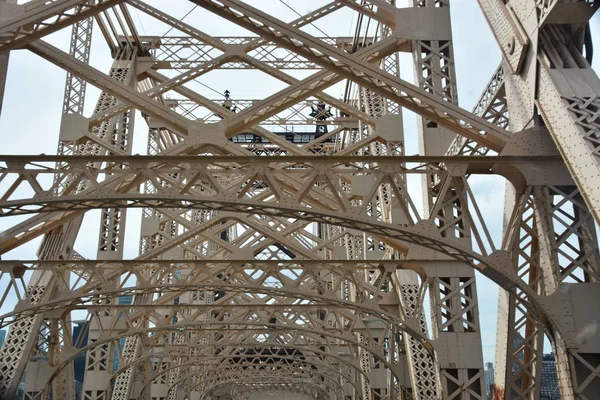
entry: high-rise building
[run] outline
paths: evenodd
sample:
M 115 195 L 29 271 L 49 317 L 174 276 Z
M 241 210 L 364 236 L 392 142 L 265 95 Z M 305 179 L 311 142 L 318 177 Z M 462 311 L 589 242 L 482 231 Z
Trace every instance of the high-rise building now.
M 541 389 L 540 400 L 560 400 L 560 392 L 559 388 L 557 371 L 556 362 L 555 358 L 553 354 L 544 354 L 542 364 Z
M 561 400 L 559 387 L 556 363 L 554 355 L 552 353 L 543 355 L 542 363 L 540 400 Z M 493 397 L 494 375 L 494 370 L 493 363 L 487 362 L 484 370 L 486 386 L 486 399 L 491 400 Z M 523 343 L 521 341 L 516 339 L 514 342 L 515 348 Z M 513 373 L 518 372 L 518 366 L 516 363 L 513 367 Z
M 123 296 L 120 296 L 119 299 L 119 305 L 125 305 L 132 304 L 133 300 L 133 295 L 127 295 Z
M 87 321 L 73 322 L 73 332 L 72 336 L 73 340 L 73 345 L 77 348 L 82 348 L 86 346 L 88 341 L 88 336 Z M 86 356 L 85 352 L 78 355 L 75 359 L 73 363 L 74 369 L 74 379 L 76 383 L 75 386 L 77 386 L 83 382 L 84 377 L 86 360 Z
M 4 342 L 6 335 L 6 330 L 0 330 L 0 348 L 1 348 Z
M 486 396 L 487 399 L 490 400 L 492 399 L 494 382 L 494 368 L 493 363 L 489 362 L 488 361 L 485 365 L 484 374 L 485 374 Z

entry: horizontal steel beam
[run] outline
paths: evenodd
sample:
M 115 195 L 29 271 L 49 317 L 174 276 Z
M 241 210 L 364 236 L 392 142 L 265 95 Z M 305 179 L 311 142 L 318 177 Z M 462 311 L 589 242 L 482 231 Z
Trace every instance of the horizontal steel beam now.
M 193 260 L 185 259 L 151 260 L 141 259 L 119 260 L 25 260 L 18 259 L 12 260 L 0 260 L 0 271 L 8 272 L 16 268 L 24 270 L 40 270 L 73 269 L 82 270 L 101 267 L 108 268 L 126 267 L 130 269 L 156 267 L 170 267 L 176 270 L 184 271 L 199 268 L 222 268 L 259 269 L 263 268 L 270 269 L 274 267 L 299 269 L 314 268 L 318 267 L 324 270 L 328 268 L 343 269 L 377 269 L 381 267 L 403 269 L 405 265 L 418 264 L 418 265 L 439 264 L 441 260 L 435 259 L 418 259 L 390 260 L 363 260 L 359 259 L 347 260 L 295 260 L 291 261 L 279 260 L 235 259 L 219 260 Z
M 78 162 L 139 163 L 151 163 L 155 165 L 170 163 L 185 164 L 228 163 L 247 163 L 257 165 L 275 163 L 285 163 L 308 162 L 318 164 L 330 163 L 334 164 L 341 163 L 361 164 L 382 163 L 398 164 L 403 163 L 434 163 L 484 165 L 503 164 L 541 164 L 563 160 L 560 156 L 426 156 L 418 155 L 396 156 L 328 156 L 314 155 L 300 156 L 294 155 L 282 157 L 278 156 L 190 156 L 186 155 L 176 156 L 150 156 L 144 155 L 122 156 L 110 156 L 100 155 L 96 156 L 82 155 L 65 156 L 57 155 L 0 155 L 0 163 L 7 163 L 16 164 L 22 163 L 33 164 L 28 168 L 35 168 L 34 162 Z M 39 172 L 46 171 L 48 167 L 39 165 Z M 0 172 L 7 169 L 0 164 Z

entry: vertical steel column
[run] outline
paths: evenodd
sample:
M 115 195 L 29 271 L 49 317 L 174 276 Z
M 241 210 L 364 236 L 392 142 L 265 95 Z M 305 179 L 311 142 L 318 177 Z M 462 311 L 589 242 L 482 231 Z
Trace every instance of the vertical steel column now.
M 118 375 L 115 380 L 114 388 L 111 399 L 116 400 L 161 398 L 165 399 L 172 394 L 167 392 L 167 376 L 163 375 L 158 382 L 146 382 L 147 376 L 169 366 L 169 358 L 160 356 L 160 351 L 155 350 L 156 360 L 151 360 L 142 364 L 138 363 Z M 177 233 L 177 223 L 161 212 L 150 208 L 142 208 L 141 234 L 139 252 L 141 257 L 157 247 L 164 243 L 165 239 L 174 237 Z M 163 124 L 146 116 L 146 121 L 148 125 L 148 137 L 147 152 L 151 155 L 155 154 L 161 150 L 160 145 L 162 135 L 170 137 L 171 133 L 165 128 Z M 137 360 L 140 355 L 141 345 L 137 336 L 125 337 L 123 351 L 119 359 L 119 363 L 131 363 Z M 179 248 L 174 248 L 164 254 L 160 254 L 157 258 L 166 258 L 183 259 L 183 250 Z M 151 296 L 141 295 L 134 299 L 135 303 L 142 304 L 152 301 Z M 146 185 L 143 190 L 147 193 L 152 189 Z M 140 389 L 145 386 L 145 390 Z M 175 143 L 170 141 L 166 143 Z
M 397 104 L 365 88 L 361 88 L 360 106 L 370 115 L 378 119 L 378 130 L 368 127 L 369 135 L 379 139 L 370 145 L 370 152 L 374 155 L 404 155 L 404 136 L 401 109 Z M 403 342 L 405 346 L 407 366 L 410 372 L 412 395 L 414 399 L 436 398 L 439 394 L 438 379 L 433 360 L 422 345 L 410 335 L 403 333 Z M 419 301 L 418 295 L 418 284 L 416 276 L 407 273 L 398 275 L 395 281 L 397 295 L 399 299 L 399 307 L 403 308 L 402 313 L 407 316 L 420 319 L 422 332 L 427 332 L 423 313 L 415 314 L 420 307 L 416 306 Z M 389 199 L 391 194 L 385 192 L 384 187 L 379 187 L 379 203 L 377 212 L 381 212 L 381 217 L 384 221 L 393 223 L 396 216 Z M 393 54 L 382 60 L 382 67 L 389 73 L 400 76 L 398 54 Z M 365 249 L 365 255 L 370 250 L 375 254 L 386 255 L 375 247 L 371 249 Z M 364 236 L 365 244 L 374 238 Z M 417 290 L 413 290 L 417 284 Z M 382 119 L 385 115 L 387 120 Z M 359 126 L 363 124 L 359 122 Z
M 473 270 L 454 262 L 440 262 L 438 272 L 430 285 L 433 319 L 433 337 L 444 349 L 459 346 L 458 353 L 445 351 L 440 354 L 440 381 L 444 399 L 485 399 L 485 386 L 479 322 L 476 284 Z M 414 0 L 411 16 L 418 19 L 418 26 L 430 28 L 425 32 L 406 32 L 413 40 L 416 79 L 418 86 L 450 103 L 457 104 L 457 96 L 451 26 L 448 0 Z M 425 210 L 436 223 L 444 236 L 454 237 L 466 244 L 470 243 L 470 227 L 464 216 L 466 209 L 464 188 L 461 182 L 448 177 L 447 182 L 435 182 L 424 179 Z M 450 131 L 425 118 L 419 118 L 420 155 L 444 155 L 455 137 Z
M 527 299 L 521 294 L 510 293 L 499 289 L 499 294 L 494 399 L 539 399 L 541 382 L 541 366 L 543 347 L 543 330 L 538 320 L 530 315 L 525 304 Z M 516 190 L 508 184 L 505 205 L 505 215 L 508 215 L 503 247 L 512 253 L 513 266 L 517 274 L 523 278 L 538 294 L 543 294 L 545 283 L 555 286 L 547 280 L 552 277 L 542 267 L 544 241 L 548 227 L 543 227 L 546 214 L 540 204 L 539 191 L 532 188 L 526 188 L 517 196 Z
M 73 56 L 74 58 L 87 64 L 89 62 L 93 25 L 93 18 L 91 17 L 79 21 L 73 25 L 71 37 L 70 49 L 69 54 Z M 68 71 L 65 92 L 65 98 L 63 106 L 63 114 L 77 114 L 82 115 L 84 110 L 85 96 L 86 92 L 87 82 L 81 78 L 75 76 Z
M 49 368 L 60 361 L 61 351 L 71 347 L 70 322 L 56 318 L 45 319 L 41 316 L 28 318 L 25 322 L 11 328 L 7 337 L 7 345 L 0 351 L 0 355 L 10 350 L 16 359 L 1 357 L 13 366 L 4 371 L 14 375 L 3 381 L 8 394 L 13 393 L 27 362 L 26 371 L 25 391 L 26 397 L 35 398 L 41 396 L 44 389 L 39 383 L 45 381 L 40 377 L 48 374 Z M 39 259 L 71 258 L 74 242 L 82 219 L 78 218 L 46 234 L 38 252 Z M 80 25 L 87 22 L 83 21 L 73 26 L 71 44 L 71 56 L 88 61 L 91 38 L 91 18 L 88 23 L 89 29 L 80 30 Z M 63 122 L 71 115 L 81 116 L 83 109 L 83 100 L 79 106 L 69 107 L 72 98 L 85 98 L 85 83 L 77 85 L 72 84 L 73 77 L 68 75 L 65 92 L 63 110 Z M 52 389 L 55 398 L 72 398 L 74 394 L 72 364 L 62 370 L 60 375 L 54 380 Z M 31 281 L 39 283 L 36 290 L 53 297 L 55 284 L 36 271 Z M 29 354 L 35 349 L 34 358 L 29 362 Z M 0 57 L 8 63 L 8 52 Z M 59 154 L 66 154 L 61 151 L 62 147 L 59 143 Z M 5 79 L 1 79 L 3 92 Z M 70 277 L 64 276 L 67 282 Z
M 506 212 L 511 215 L 505 228 L 504 248 L 512 253 L 514 271 L 540 296 L 546 295 L 563 296 L 563 302 L 572 318 L 568 323 L 578 327 L 572 337 L 561 337 L 556 333 L 550 337 L 556 357 L 562 398 L 587 398 L 596 391 L 600 382 L 595 361 L 594 347 L 581 351 L 580 347 L 586 342 L 581 340 L 586 335 L 581 320 L 586 318 L 585 306 L 581 305 L 580 301 L 594 301 L 598 296 L 595 286 L 600 280 L 598 242 L 592 216 L 575 186 L 555 186 L 535 185 L 515 189 L 511 187 L 507 189 Z M 501 290 L 499 301 L 497 354 L 495 399 L 539 399 L 542 380 L 543 328 L 538 316 L 532 315 L 526 306 L 527 296 L 522 293 L 507 293 Z
M 120 154 L 131 154 L 131 145 L 133 138 L 133 131 L 134 111 L 128 110 L 94 127 L 90 133 L 91 137 L 78 148 L 78 152 L 90 154 L 109 154 L 114 152 L 115 147 Z M 86 367 L 83 385 L 82 400 L 109 400 L 108 385 L 112 374 L 114 351 L 112 341 L 87 352 L 86 357 Z M 97 252 L 97 259 L 119 260 L 123 258 L 123 251 L 125 227 L 125 211 L 117 208 L 108 208 L 102 210 L 101 222 Z M 119 51 L 110 71 L 110 76 L 114 79 L 129 85 L 135 85 L 135 62 L 137 50 L 127 47 Z M 105 326 L 109 325 L 114 316 L 110 314 L 104 315 L 98 314 L 92 317 L 89 326 L 89 339 L 90 343 L 98 340 Z M 95 114 L 105 110 L 117 104 L 117 99 L 103 91 L 100 96 L 94 111 Z M 102 301 L 109 304 L 116 299 L 106 299 Z M 125 347 L 132 348 L 135 354 L 136 346 Z
M 403 333 L 407 356 L 412 389 L 412 398 L 416 400 L 423 399 L 440 399 L 441 395 L 440 391 L 439 378 L 434 360 L 421 343 L 420 343 L 408 334 Z M 397 290 L 404 316 L 418 321 L 421 332 L 426 333 L 427 327 L 424 315 L 421 311 L 420 303 L 422 300 L 419 296 L 420 284 L 418 280 L 417 274 L 412 271 L 396 271 L 396 278 L 398 282 L 397 286 Z
M 508 193 L 506 215 L 511 215 L 505 236 L 505 244 L 513 253 L 515 271 L 537 292 L 544 295 L 562 296 L 564 307 L 570 307 L 568 322 L 574 326 L 565 338 L 556 333 L 550 337 L 555 353 L 561 386 L 561 398 L 593 398 L 600 389 L 600 347 L 582 346 L 581 339 L 587 316 L 581 311 L 600 296 L 595 285 L 588 284 L 598 282 L 598 245 L 592 215 L 598 220 L 599 197 L 596 182 L 599 176 L 598 149 L 597 97 L 600 92 L 600 81 L 589 65 L 589 48 L 585 48 L 585 26 L 598 7 L 594 4 L 584 5 L 580 2 L 510 2 L 504 3 L 478 0 L 502 50 L 507 74 L 505 78 L 511 130 L 518 131 L 534 126 L 546 126 L 565 161 L 579 189 L 572 186 L 535 186 L 516 189 L 516 193 Z M 501 293 L 497 355 L 497 398 L 537 399 L 540 395 L 542 343 L 541 323 L 528 314 L 522 303 L 527 300 L 518 294 Z M 537 140 L 545 140 L 546 130 L 541 128 Z
M 71 34 L 70 55 L 78 60 L 89 63 L 93 24 L 93 17 L 79 21 L 73 25 Z M 86 82 L 67 72 L 67 77 L 63 105 L 63 120 L 67 114 L 82 116 L 84 111 L 84 104 L 86 88 Z M 71 328 L 71 321 L 60 321 L 56 318 L 51 321 L 53 338 L 50 351 L 49 362 L 51 366 L 58 365 L 61 360 L 62 352 L 72 347 Z M 75 397 L 74 376 L 73 364 L 69 363 L 54 380 L 52 390 L 54 398 L 70 399 Z M 70 232 L 71 237 L 65 245 L 73 249 L 82 220 L 82 216 L 62 227 L 66 232 Z M 65 276 L 65 281 L 69 283 L 69 276 Z M 59 141 L 59 155 L 62 146 Z M 50 232 L 45 239 L 54 234 Z M 26 371 L 26 376 L 30 375 Z
M 16 328 L 11 328 L 6 338 L 6 344 L 0 350 L 0 384 L 0 398 L 11 395 L 16 391 L 16 385 L 12 382 L 18 382 L 22 371 L 17 367 L 20 357 L 23 352 L 25 346 L 27 346 L 27 340 L 23 340 L 22 335 L 16 335 L 12 333 Z M 9 52 L 4 52 L 0 54 L 0 118 L 2 109 L 9 62 Z M 0 0 L 0 16 L 0 20 L 7 18 L 8 13 L 1 9 L 1 7 L 6 7 L 8 3 L 17 3 L 13 0 Z M 24 327 L 28 333 L 36 317 L 30 317 Z M 9 359 L 7 352 L 8 346 L 12 346 L 14 354 Z M 21 351 L 14 352 L 20 348 Z M 19 346 L 13 347 L 15 344 Z

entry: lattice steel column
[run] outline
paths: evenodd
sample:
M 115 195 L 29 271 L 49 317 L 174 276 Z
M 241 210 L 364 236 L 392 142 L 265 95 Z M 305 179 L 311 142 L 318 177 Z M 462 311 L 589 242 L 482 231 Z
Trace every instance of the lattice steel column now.
M 86 88 L 86 82 L 67 73 L 67 77 L 63 105 L 63 122 L 74 116 L 82 116 L 84 111 L 84 103 Z M 78 60 L 88 63 L 89 59 L 92 35 L 93 19 L 91 17 L 73 24 L 71 38 L 70 55 Z M 51 349 L 49 359 L 50 366 L 59 365 L 63 353 L 72 347 L 71 326 L 70 321 L 61 321 L 55 318 L 51 321 L 52 331 Z M 71 399 L 75 394 L 73 365 L 71 364 L 62 370 L 53 385 L 52 391 L 54 398 L 60 398 Z M 63 226 L 63 230 L 70 232 L 71 236 L 67 242 L 66 246 L 72 249 L 82 221 L 82 216 Z M 58 154 L 70 154 L 63 152 L 65 141 L 59 140 Z M 56 235 L 53 230 L 46 236 L 45 241 Z M 33 381 L 28 370 L 26 374 L 28 381 Z M 65 275 L 65 279 L 68 283 L 70 277 Z M 61 131 L 61 140 L 65 132 Z M 41 381 L 35 377 L 34 379 Z
M 358 86 L 358 104 L 360 109 L 379 123 L 376 130 L 373 124 L 367 124 L 360 120 L 357 135 L 349 135 L 345 144 L 359 155 L 402 155 L 404 143 L 402 127 L 402 118 L 398 105 L 366 88 Z M 382 399 L 407 393 L 407 382 L 392 382 L 392 372 L 386 369 L 382 362 L 363 349 L 359 349 L 361 367 L 368 372 L 369 379 L 361 375 L 362 398 L 377 399 Z M 365 179 L 361 189 L 356 190 L 356 195 L 367 197 L 372 190 L 376 190 L 376 194 L 369 206 L 372 216 L 391 222 L 393 213 L 389 189 L 384 185 L 374 188 L 375 181 L 369 179 Z M 389 247 L 386 252 L 381 250 L 378 240 L 369 235 L 364 234 L 361 241 L 353 234 L 348 234 L 347 252 L 350 258 L 356 257 L 360 254 L 365 258 L 372 259 L 389 258 Z M 407 358 L 400 355 L 400 344 L 395 342 L 400 338 L 376 336 L 370 339 L 378 342 L 387 341 L 395 344 L 390 346 L 388 352 L 399 352 L 389 356 L 399 364 L 408 362 Z M 365 280 L 385 289 L 390 291 L 392 283 L 382 281 L 381 270 L 364 271 Z M 383 68 L 392 75 L 399 76 L 398 54 L 394 53 L 384 59 L 381 63 Z M 383 38 L 389 35 L 391 31 L 381 28 L 379 32 Z M 363 335 L 359 333 L 358 338 L 363 343 L 369 342 Z M 371 322 L 371 333 L 376 332 L 375 326 L 376 322 Z M 358 48 L 365 47 L 366 43 L 358 43 Z M 408 338 L 404 337 L 405 343 Z M 422 367 L 418 364 L 417 369 Z M 408 368 L 403 364 L 404 369 Z
M 83 19 L 74 24 L 72 29 L 70 49 L 69 53 L 75 58 L 85 63 L 89 63 L 91 40 L 92 40 L 93 18 L 89 18 Z M 65 93 L 65 102 L 63 108 L 63 113 L 77 114 L 82 115 L 83 113 L 87 83 L 85 80 L 75 76 L 68 71 Z
M 599 261 L 596 232 L 592 216 L 575 186 L 561 185 L 562 181 L 555 186 L 538 185 L 519 188 L 515 191 L 507 190 L 507 211 L 513 211 L 506 227 L 504 247 L 512 252 L 515 272 L 537 293 L 548 296 L 558 291 L 571 294 L 564 300 L 566 305 L 574 300 L 573 291 L 585 292 L 584 296 L 594 296 L 588 291 L 595 290 L 593 286 L 585 283 L 597 283 L 600 277 L 598 269 Z M 543 324 L 526 309 L 528 297 L 522 293 L 511 294 L 501 291 L 499 300 L 496 389 L 494 398 L 513 399 L 539 399 L 542 381 Z M 598 376 L 593 365 L 594 355 L 586 352 L 582 357 L 577 346 L 567 347 L 564 338 L 555 335 L 550 337 L 556 356 L 563 398 L 588 398 L 596 389 Z M 583 375 L 583 379 L 572 382 L 568 374 L 574 367 L 576 372 Z M 575 322 L 583 317 L 575 310 Z M 579 338 L 583 338 L 586 334 L 580 331 Z M 538 133 L 543 135 L 544 129 Z M 510 204 L 514 198 L 516 203 Z
M 126 110 L 125 111 L 93 127 L 87 141 L 82 145 L 78 145 L 78 151 L 87 154 L 131 154 L 131 145 L 133 138 L 133 130 L 134 110 Z M 86 367 L 83 385 L 82 400 L 108 400 L 109 396 L 108 386 L 112 373 L 114 350 L 112 343 L 108 343 L 86 353 Z M 125 226 L 125 210 L 112 207 L 102 209 L 99 239 L 96 258 L 101 259 L 119 260 L 123 258 L 123 253 Z M 126 46 L 117 54 L 117 58 L 113 63 L 110 72 L 111 78 L 127 85 L 133 85 L 135 81 L 135 58 L 137 49 L 131 49 Z M 89 342 L 98 340 L 104 328 L 112 319 L 111 312 L 105 312 L 92 317 L 89 324 Z M 102 91 L 93 114 L 99 113 L 117 105 L 117 99 Z M 137 351 L 137 347 L 134 343 L 126 349 L 125 357 L 131 357 L 128 353 Z M 103 302 L 110 304 L 115 299 L 107 299 Z
M 441 372 L 440 379 L 444 399 L 485 399 L 485 388 L 475 278 L 473 270 L 455 263 L 440 262 L 430 286 L 432 305 L 434 338 L 445 349 L 439 357 Z M 414 8 L 408 10 L 406 16 L 416 19 L 410 25 L 421 28 L 418 32 L 398 27 L 402 36 L 413 39 L 416 81 L 421 88 L 452 104 L 457 104 L 457 94 L 449 8 L 450 1 L 419 0 L 413 2 Z M 444 235 L 469 243 L 470 229 L 465 213 L 467 193 L 462 182 L 449 177 L 443 182 L 435 182 L 428 178 L 424 180 L 425 211 L 433 218 Z M 444 155 L 455 137 L 451 131 L 422 116 L 419 123 L 420 155 Z M 459 352 L 448 352 L 458 344 Z
M 385 379 L 389 373 L 383 366 L 381 362 L 371 356 L 368 352 L 364 351 L 361 355 L 361 364 L 364 368 L 368 369 L 370 378 L 368 384 L 364 381 L 363 386 L 364 390 L 370 390 L 369 398 L 376 400 L 384 399 L 389 396 L 388 392 L 388 379 Z M 375 118 L 379 118 L 387 114 L 386 109 L 386 103 L 385 99 L 369 90 L 361 87 L 359 93 L 359 105 L 366 113 Z M 366 244 L 373 239 L 364 233 L 362 242 L 364 247 L 363 254 L 367 258 L 371 257 L 375 258 L 383 256 L 381 251 Z M 376 133 L 372 126 L 366 125 L 359 121 L 359 129 L 365 137 L 375 137 Z M 379 202 L 375 202 L 371 206 L 371 213 L 383 212 L 385 206 L 380 192 L 377 197 L 379 198 Z M 373 142 L 368 147 L 368 152 L 377 155 L 381 155 L 386 151 L 381 151 L 379 142 Z M 369 282 L 377 280 L 379 276 L 379 271 L 365 271 L 365 280 Z M 385 339 L 382 337 L 377 337 L 370 339 L 379 341 Z M 366 187 L 372 186 L 374 182 L 365 182 Z M 369 342 L 361 334 L 360 339 L 364 342 Z M 401 143 L 402 132 L 398 136 Z M 363 154 L 367 151 L 360 151 L 359 154 Z M 363 398 L 367 396 L 363 392 Z
M 412 388 L 411 394 L 413 399 L 440 399 L 439 377 L 432 357 L 420 343 L 409 335 L 403 333 L 404 341 L 409 362 L 408 363 Z M 418 281 L 416 273 L 409 271 L 397 271 L 395 275 L 397 282 L 397 290 L 404 313 L 407 317 L 417 321 L 421 331 L 427 333 L 427 326 L 420 302 L 424 299 L 419 297 L 419 292 L 421 285 Z
M 31 355 L 26 350 L 22 353 L 23 359 L 21 363 L 26 362 L 24 394 L 26 399 L 42 399 L 45 389 L 42 378 L 50 373 L 52 367 L 61 362 L 62 351 L 67 351 L 72 347 L 71 330 L 71 324 L 68 318 L 60 317 L 49 318 L 39 314 L 30 326 L 31 331 L 23 331 L 13 326 L 7 338 L 7 343 L 29 341 L 33 346 L 30 351 Z M 74 257 L 73 248 L 82 219 L 75 219 L 45 234 L 37 255 L 40 260 L 55 260 L 64 257 Z M 61 372 L 51 386 L 52 394 L 58 398 L 69 398 L 74 395 L 73 376 L 73 370 L 71 365 L 61 371 Z M 36 271 L 33 278 L 33 282 L 39 282 L 36 291 L 40 291 L 47 300 L 60 296 L 61 285 L 45 271 Z M 68 284 L 70 276 L 65 272 L 61 278 Z M 9 350 L 6 345 L 3 349 Z
M 434 398 L 439 397 L 439 388 L 437 372 L 433 358 L 419 342 L 409 335 L 402 333 L 402 340 L 404 355 L 397 355 L 403 360 L 402 365 L 406 369 L 408 378 L 406 382 L 398 382 L 398 395 L 393 392 L 388 394 L 404 400 Z M 371 146 L 371 153 L 377 155 L 404 155 L 404 138 L 402 110 L 398 104 L 388 99 L 377 96 L 382 104 L 381 111 L 375 114 L 379 119 L 377 124 L 381 127 L 372 134 L 379 133 L 381 142 L 374 142 Z M 419 319 L 420 324 L 420 332 L 427 335 L 427 328 L 418 294 L 419 286 L 415 274 L 407 271 L 398 272 L 392 279 L 401 310 L 401 314 L 409 318 Z M 403 210 L 399 209 L 397 205 L 390 202 L 390 191 L 379 189 L 380 195 L 383 219 L 392 223 L 403 223 L 407 218 Z M 400 65 L 398 52 L 383 59 L 381 66 L 387 72 L 400 78 Z M 382 27 L 382 38 L 392 33 L 388 28 Z M 386 247 L 386 252 L 396 253 L 392 247 Z M 386 123 L 380 118 L 384 115 L 388 115 Z M 392 390 L 391 376 L 388 390 Z M 386 254 L 388 258 L 398 254 Z M 406 185 L 406 175 L 403 183 Z M 371 97 L 375 94 L 370 91 Z
M 493 395 L 495 399 L 539 399 L 540 395 L 544 333 L 541 322 L 529 312 L 526 306 L 528 299 L 523 293 L 508 293 L 500 288 L 499 293 L 498 305 L 495 373 Z M 556 282 L 548 265 L 553 263 L 552 251 L 549 247 L 548 238 L 552 229 L 546 205 L 549 199 L 544 193 L 544 187 L 514 187 L 509 183 L 506 188 L 504 237 L 503 248 L 511 252 L 514 271 L 537 293 L 542 295 L 556 288 Z M 543 131 L 535 132 L 538 141 L 543 137 Z M 531 138 L 521 132 L 521 139 L 527 141 Z M 515 124 L 521 123 L 517 117 Z
M 130 394 L 132 383 L 135 378 L 134 374 L 138 371 L 136 367 L 130 367 L 122 373 L 117 376 L 114 381 L 115 382 L 112 394 L 110 399 L 128 399 L 133 398 Z M 126 339 L 120 355 L 118 355 L 120 364 L 129 364 L 135 361 L 139 356 L 143 350 L 140 341 L 140 337 L 128 337 Z
M 543 330 L 540 322 L 527 308 L 527 297 L 520 293 L 510 293 L 500 288 L 498 304 L 495 376 L 494 398 L 518 399 L 536 399 L 540 396 L 543 344 Z M 544 207 L 535 207 L 535 195 L 541 193 L 539 189 L 527 188 L 519 188 L 519 195 L 510 183 L 506 188 L 504 240 L 503 248 L 512 253 L 513 270 L 538 294 L 544 294 L 545 280 L 541 265 L 540 235 L 545 236 L 549 226 L 544 229 L 536 222 L 536 218 L 544 218 L 547 213 Z M 507 128 L 509 123 L 509 109 L 505 83 L 505 71 L 508 67 L 501 64 L 492 77 L 474 108 L 474 113 L 503 128 Z M 458 154 L 473 156 L 490 154 L 488 149 L 462 137 L 457 136 L 450 147 L 447 154 Z M 522 135 L 521 140 L 527 141 L 531 138 Z M 522 123 L 518 117 L 515 124 Z M 552 279 L 548 284 L 553 287 Z
M 541 377 L 541 366 L 543 347 L 543 331 L 540 322 L 531 316 L 525 306 L 526 296 L 510 293 L 500 290 L 498 312 L 494 399 L 538 399 L 540 395 Z M 546 235 L 543 221 L 547 213 L 544 207 L 539 207 L 543 200 L 535 196 L 540 194 L 539 189 L 528 188 L 517 196 L 510 184 L 507 188 L 506 213 L 513 216 L 506 222 L 504 247 L 512 253 L 513 263 L 516 272 L 527 280 L 529 285 L 538 293 L 542 294 L 548 277 L 542 267 L 542 256 L 543 239 Z M 517 203 L 512 204 L 516 197 Z M 552 286 L 555 282 L 549 282 Z
M 515 254 L 514 268 L 539 293 L 563 297 L 564 306 L 573 310 L 568 319 L 574 327 L 566 338 L 556 334 L 550 337 L 556 355 L 562 398 L 592 398 L 600 389 L 600 377 L 598 373 L 600 348 L 582 346 L 583 324 L 587 317 L 581 313 L 587 303 L 600 296 L 596 287 L 585 283 L 597 282 L 597 240 L 592 215 L 598 220 L 599 203 L 597 190 L 598 170 L 597 144 L 598 134 L 595 99 L 600 92 L 600 80 L 590 67 L 591 53 L 585 27 L 599 5 L 560 1 L 531 3 L 510 1 L 506 4 L 480 0 L 480 5 L 501 48 L 506 68 L 506 88 L 512 130 L 521 130 L 531 126 L 541 126 L 540 115 L 579 189 L 572 186 L 573 182 L 518 188 L 516 205 L 513 214 L 505 239 L 512 237 Z M 542 336 L 540 323 L 526 313 L 520 303 L 527 300 L 516 295 L 502 296 L 500 306 L 507 310 L 508 323 L 498 325 L 508 342 L 498 345 L 498 369 L 506 368 L 506 378 L 499 380 L 498 397 L 526 399 L 538 398 L 541 373 Z M 535 139 L 548 141 L 547 132 L 542 128 Z M 532 147 L 527 155 L 537 150 Z
M 28 341 L 38 343 L 34 346 L 36 350 L 33 361 L 29 362 L 26 369 L 25 397 L 33 399 L 41 396 L 45 388 L 40 385 L 40 375 L 48 374 L 48 369 L 60 361 L 61 352 L 71 347 L 70 322 L 56 318 L 35 322 L 30 325 L 31 330 L 22 331 L 13 327 L 9 333 L 7 340 L 13 346 L 13 351 L 19 349 L 25 350 L 20 356 L 21 363 L 26 362 L 27 347 L 16 345 L 15 341 Z M 73 247 L 81 221 L 81 217 L 47 233 L 44 238 L 38 254 L 40 259 L 57 259 L 61 257 L 71 257 Z M 85 94 L 85 82 L 73 83 L 73 76 L 68 75 L 64 97 L 63 114 L 63 123 L 71 118 L 81 118 L 83 111 L 83 101 Z M 73 28 L 70 54 L 74 57 L 85 62 L 89 61 L 89 54 L 91 39 L 91 18 L 76 24 Z M 74 394 L 72 365 L 68 365 L 56 379 L 52 386 L 52 390 L 55 398 L 71 398 Z M 50 285 L 49 292 L 54 292 L 56 283 L 38 276 L 34 281 L 44 282 Z M 0 77 L 2 74 L 2 60 L 8 62 L 8 51 L 0 55 Z M 61 139 L 59 146 L 58 154 L 70 154 L 63 151 L 62 144 L 63 135 L 61 131 Z M 41 329 L 38 340 L 31 340 L 30 336 Z M 19 375 L 20 366 L 16 368 L 15 378 Z M 82 31 L 79 24 L 90 27 Z M 74 97 L 79 99 L 76 105 L 72 105 Z M 69 278 L 68 274 L 63 277 L 68 283 Z M 4 79 L 2 85 L 1 94 L 3 90 Z M 9 344 L 3 348 L 9 349 Z M 48 343 L 40 347 L 43 342 Z
M 359 121 L 359 126 L 364 133 L 366 137 L 376 138 L 369 146 L 368 154 L 375 155 L 404 155 L 404 134 L 401 128 L 403 124 L 401 110 L 397 104 L 365 88 L 361 88 L 360 93 L 359 103 L 364 110 L 378 121 L 378 127 L 366 126 Z M 439 394 L 438 380 L 433 359 L 421 344 L 408 334 L 402 334 L 405 346 L 407 367 L 411 374 L 411 396 L 416 399 L 436 398 Z M 399 302 L 403 315 L 416 318 L 421 320 L 420 328 L 423 333 L 427 331 L 424 318 L 417 304 L 421 299 L 417 298 L 418 290 L 413 290 L 416 278 L 408 274 L 399 274 L 394 281 Z M 378 203 L 372 205 L 372 213 L 379 213 L 377 217 L 389 222 L 402 223 L 406 218 L 401 210 L 394 209 L 394 205 L 390 202 L 391 194 L 386 186 L 382 185 L 378 190 Z M 363 239 L 365 246 L 364 254 L 367 258 L 390 257 L 393 250 L 387 246 L 383 252 L 375 243 L 368 247 L 367 243 L 379 242 L 366 234 Z M 392 54 L 384 59 L 381 64 L 383 69 L 396 76 L 400 76 L 398 54 Z M 408 392 L 406 387 L 398 389 L 404 392 Z M 374 270 L 374 275 L 380 272 Z

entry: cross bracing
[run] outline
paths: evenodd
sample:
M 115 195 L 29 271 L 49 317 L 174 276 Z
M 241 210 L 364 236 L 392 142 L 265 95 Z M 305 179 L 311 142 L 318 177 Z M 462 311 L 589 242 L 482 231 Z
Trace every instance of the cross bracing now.
M 600 219 L 597 100 L 600 84 L 591 66 L 593 51 L 589 23 L 598 1 L 477 1 L 503 57 L 472 111 L 459 107 L 449 1 L 341 0 L 304 5 L 299 2 L 245 2 L 238 0 L 145 1 L 135 0 L 0 1 L 0 105 L 14 72 L 8 67 L 10 53 L 28 51 L 67 73 L 56 155 L 0 155 L 0 220 L 9 222 L 0 239 L 0 328 L 8 332 L 0 353 L 0 399 L 247 399 L 276 397 L 294 399 L 486 399 L 480 309 L 476 276 L 484 275 L 499 286 L 494 399 L 541 399 L 543 343 L 549 343 L 555 355 L 562 399 L 594 399 L 600 395 L 600 350 L 597 330 L 600 275 L 597 230 Z M 474 182 L 496 178 L 506 183 L 504 227 L 494 225 Z M 142 126 L 147 133 L 146 148 L 139 150 L 133 135 Z M 400 72 L 409 56 L 415 80 L 409 83 Z M 97 241 L 87 228 L 94 211 L 99 218 Z M 39 243 L 37 254 L 13 258 L 33 242 Z M 411 135 L 419 138 L 419 155 L 409 154 Z M 416 116 L 417 132 L 404 131 L 406 119 Z M 139 230 L 139 244 L 129 243 L 125 231 Z M 93 61 L 97 54 L 112 62 L 109 69 Z M 132 227 L 131 216 L 140 209 L 141 223 Z M 83 239 L 92 237 L 92 249 L 80 247 Z

